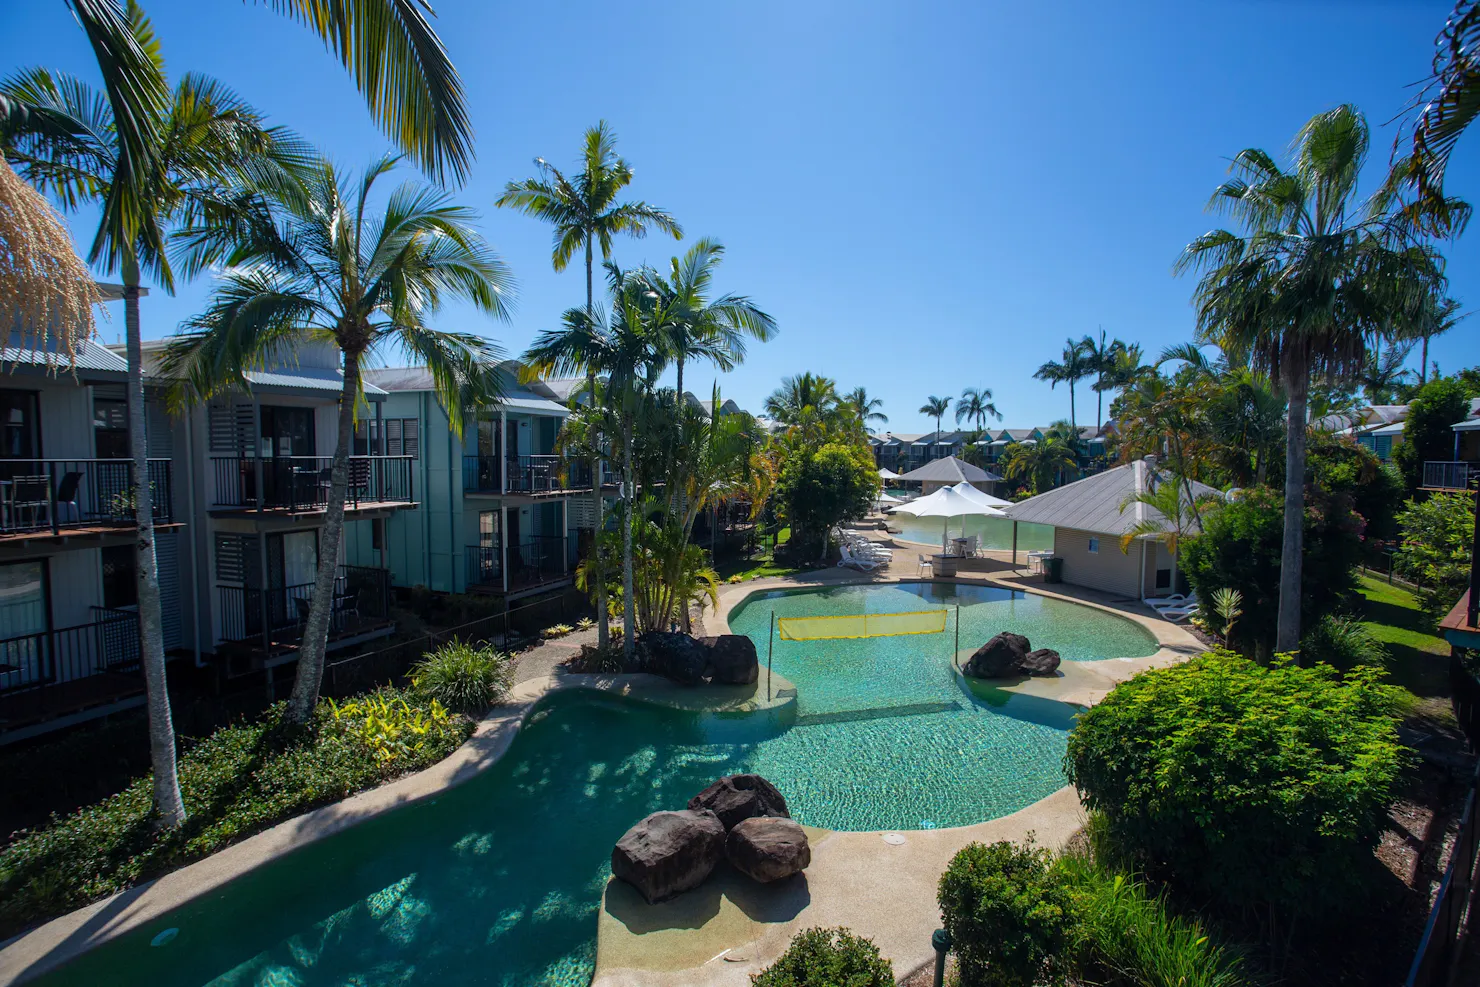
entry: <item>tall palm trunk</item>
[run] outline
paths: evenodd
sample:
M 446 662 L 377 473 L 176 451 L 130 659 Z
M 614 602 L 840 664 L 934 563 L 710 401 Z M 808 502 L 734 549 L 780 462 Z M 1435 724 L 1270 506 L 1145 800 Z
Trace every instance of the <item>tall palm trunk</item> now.
M 604 503 L 601 478 L 601 457 L 599 449 L 600 435 L 595 441 L 591 460 L 593 525 L 592 551 L 600 553 L 600 536 L 604 529 Z M 598 646 L 604 650 L 610 643 L 608 594 L 605 579 L 598 579 L 596 591 Z M 587 301 L 587 316 L 594 324 L 593 253 L 590 232 L 588 230 L 585 249 Z M 595 369 L 588 369 L 588 386 L 590 401 L 590 411 L 594 417 L 597 407 L 597 382 Z
M 679 356 L 676 361 L 676 395 L 680 410 L 684 405 L 683 375 L 684 373 L 684 360 L 682 356 Z M 713 413 L 718 413 L 716 408 Z
M 345 347 L 343 385 L 338 412 L 336 446 L 331 466 L 331 481 L 320 544 L 312 598 L 299 647 L 298 666 L 288 712 L 289 722 L 307 724 L 319 694 L 332 615 L 340 545 L 342 538 L 348 482 L 348 461 L 353 439 L 353 417 L 361 386 L 360 351 Z
M 1426 378 L 1428 362 L 1429 334 L 1425 334 L 1422 338 L 1421 360 L 1420 373 L 1420 388 L 1426 384 Z
M 186 816 L 178 779 L 175 740 L 167 683 L 155 533 L 152 518 L 152 491 L 149 483 L 147 437 L 143 379 L 137 266 L 129 261 L 123 270 L 128 370 L 128 404 L 135 514 L 137 529 L 136 572 L 141 653 L 146 689 L 151 756 L 153 803 L 157 824 L 172 829 L 184 823 Z
M 1071 399 L 1071 427 L 1075 434 L 1077 440 L 1077 421 L 1075 405 L 1075 381 L 1071 378 L 1069 381 L 1069 387 Z
M 630 415 L 624 415 L 623 432 L 623 495 L 624 507 L 622 520 L 623 534 L 623 545 L 622 576 L 624 601 L 623 646 L 624 655 L 630 660 L 634 650 L 634 628 L 635 606 L 633 572 L 633 557 L 632 534 L 634 497 L 632 474 L 632 427 Z
M 1304 495 L 1304 478 L 1306 459 L 1306 422 L 1308 387 L 1308 369 L 1304 353 L 1297 353 L 1288 357 L 1282 368 L 1288 398 L 1286 467 L 1284 501 L 1284 523 L 1275 651 L 1288 652 L 1298 649 L 1300 638 Z

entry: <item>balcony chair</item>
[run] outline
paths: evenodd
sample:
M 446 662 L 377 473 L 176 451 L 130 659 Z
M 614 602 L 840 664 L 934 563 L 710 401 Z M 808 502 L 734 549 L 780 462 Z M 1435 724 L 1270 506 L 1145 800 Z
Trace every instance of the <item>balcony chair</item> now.
M 82 521 L 82 511 L 77 501 L 83 473 L 76 471 L 68 471 L 59 482 L 56 496 L 57 510 L 57 519 L 59 523 L 76 523 Z
M 50 479 L 44 475 L 20 475 L 12 479 L 9 509 L 10 523 L 19 528 L 37 527 L 50 522 Z

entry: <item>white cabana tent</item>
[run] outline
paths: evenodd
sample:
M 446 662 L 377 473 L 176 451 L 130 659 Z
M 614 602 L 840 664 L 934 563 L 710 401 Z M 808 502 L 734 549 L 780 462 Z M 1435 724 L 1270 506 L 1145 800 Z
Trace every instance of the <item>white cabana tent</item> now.
M 1010 506 L 1012 502 L 985 493 L 973 486 L 970 482 L 963 481 L 950 487 L 967 498 L 987 506 L 1000 509 Z
M 876 499 L 876 505 L 881 510 L 887 506 L 901 504 L 905 502 L 901 499 L 886 493 L 881 492 Z
M 1006 517 L 1005 513 L 1001 510 L 968 497 L 952 487 L 943 487 L 928 495 L 897 507 L 896 512 L 908 513 L 917 517 L 943 518 L 946 522 L 943 528 L 942 553 L 948 555 L 950 521 L 954 518 L 962 518 L 964 534 L 964 518 L 968 516 Z
M 880 478 L 885 480 L 898 479 L 901 475 L 887 468 L 880 468 L 877 472 Z

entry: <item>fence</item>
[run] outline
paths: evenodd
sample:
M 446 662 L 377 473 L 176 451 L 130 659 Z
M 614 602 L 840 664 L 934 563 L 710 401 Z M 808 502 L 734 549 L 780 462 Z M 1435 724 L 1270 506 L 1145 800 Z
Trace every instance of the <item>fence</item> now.
M 216 507 L 285 508 L 292 510 L 320 510 L 327 505 L 332 485 L 332 457 L 290 456 L 255 458 L 254 457 L 212 457 L 214 488 L 212 503 Z M 356 507 L 363 502 L 409 502 L 413 500 L 412 456 L 351 456 L 348 460 L 347 506 Z M 257 496 L 259 484 L 263 495 Z
M 91 460 L 6 460 L 0 463 L 0 534 L 29 533 L 49 530 L 54 534 L 70 529 L 100 526 L 132 526 L 135 522 L 135 508 L 132 487 L 132 459 Z M 170 459 L 147 460 L 153 518 L 158 522 L 173 521 Z
M 343 697 L 403 678 L 412 666 L 426 654 L 454 639 L 479 645 L 506 646 L 511 635 L 532 636 L 555 623 L 569 623 L 582 616 L 592 615 L 586 598 L 567 593 L 557 595 L 519 605 L 508 610 L 381 649 L 327 663 L 321 689 L 326 696 Z

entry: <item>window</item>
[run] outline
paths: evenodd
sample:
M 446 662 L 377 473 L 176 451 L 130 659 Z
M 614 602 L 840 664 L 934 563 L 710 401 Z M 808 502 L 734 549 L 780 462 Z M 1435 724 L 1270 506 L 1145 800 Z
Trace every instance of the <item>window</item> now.
M 372 521 L 371 534 L 372 550 L 380 551 L 384 549 L 385 545 L 385 526 L 386 522 L 384 518 L 374 518 Z
M 131 607 L 137 605 L 136 550 L 133 545 L 104 547 L 100 550 L 102 574 L 103 606 L 108 609 Z
M 1393 441 L 1393 436 L 1383 435 L 1375 437 L 1375 453 L 1381 459 L 1387 462 L 1391 457 Z
M 123 385 L 93 385 L 93 420 L 95 440 L 95 457 L 101 459 L 129 459 L 129 432 L 125 391 Z
M 28 460 L 37 458 L 40 454 L 37 396 L 33 391 L 0 390 L 0 458 Z
M 10 639 L 44 632 L 49 625 L 45 587 L 46 583 L 44 562 L 39 561 L 0 565 L 0 639 Z M 23 665 L 19 658 L 26 657 L 35 658 L 34 648 L 28 646 L 18 650 L 0 644 L 0 664 Z
M 388 418 L 379 421 L 374 419 L 362 420 L 356 423 L 354 435 L 354 455 L 378 455 L 419 457 L 419 418 Z M 381 441 L 381 429 L 383 423 L 385 441 Z
M 1088 540 L 1088 550 L 1089 554 L 1099 554 L 1100 540 L 1098 537 L 1090 537 Z
M 1159 590 L 1169 589 L 1171 585 L 1171 569 L 1157 569 L 1155 576 L 1155 588 Z

